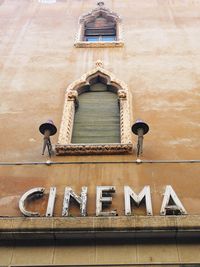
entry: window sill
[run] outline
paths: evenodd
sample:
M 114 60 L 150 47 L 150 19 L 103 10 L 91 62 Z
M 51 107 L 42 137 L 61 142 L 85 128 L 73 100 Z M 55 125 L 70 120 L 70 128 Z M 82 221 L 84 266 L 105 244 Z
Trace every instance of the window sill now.
M 69 155 L 88 155 L 113 154 L 129 154 L 133 152 L 133 146 L 131 143 L 127 144 L 122 144 L 118 143 L 120 144 L 77 144 L 63 145 L 57 144 L 55 148 L 56 152 L 56 155 L 60 156 Z
M 75 47 L 80 48 L 89 48 L 87 47 L 91 48 L 112 47 L 122 47 L 124 44 L 124 42 L 120 41 L 107 41 L 91 42 L 82 41 L 80 42 L 76 42 L 74 45 Z

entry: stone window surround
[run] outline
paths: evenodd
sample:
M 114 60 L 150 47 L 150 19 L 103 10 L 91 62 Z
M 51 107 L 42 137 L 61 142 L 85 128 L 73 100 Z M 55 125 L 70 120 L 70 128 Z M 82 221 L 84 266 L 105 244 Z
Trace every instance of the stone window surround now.
M 95 47 L 93 48 L 104 47 L 122 47 L 124 44 L 122 40 L 122 27 L 121 18 L 115 13 L 104 7 L 102 6 L 104 5 L 99 5 L 99 7 L 94 9 L 90 12 L 86 14 L 81 16 L 79 19 L 79 28 L 75 43 L 74 44 L 75 47 L 80 48 Z M 109 17 L 115 20 L 116 24 L 116 34 L 117 40 L 115 41 L 105 41 L 93 42 L 83 41 L 84 33 L 84 28 L 85 22 L 86 22 L 92 18 L 96 18 L 99 14 L 100 13 L 102 13 L 105 17 Z
M 58 141 L 55 148 L 56 152 L 56 155 L 69 155 L 104 154 L 121 154 L 132 153 L 133 149 L 133 145 L 131 139 L 130 112 L 129 102 L 129 98 L 130 98 L 127 86 L 121 81 L 117 79 L 109 72 L 103 68 L 103 64 L 100 60 L 96 62 L 96 67 L 92 70 L 83 75 L 80 79 L 70 84 L 66 90 L 65 97 L 64 106 Z M 84 92 L 82 89 L 85 85 L 90 85 L 91 81 L 98 76 L 99 76 L 104 80 L 107 85 L 112 85 L 115 89 L 115 93 L 118 94 L 120 110 L 120 143 L 92 144 L 73 144 L 71 143 L 73 127 L 75 111 L 76 104 L 78 103 L 78 95 Z

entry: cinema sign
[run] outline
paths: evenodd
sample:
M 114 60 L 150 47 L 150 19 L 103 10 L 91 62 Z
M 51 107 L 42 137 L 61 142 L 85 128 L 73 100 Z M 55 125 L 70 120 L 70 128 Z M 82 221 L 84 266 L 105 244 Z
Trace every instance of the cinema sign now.
M 125 216 L 132 215 L 133 211 L 133 202 L 139 207 L 142 202 L 145 203 L 146 213 L 147 215 L 151 216 L 153 215 L 152 206 L 151 195 L 151 191 L 150 186 L 146 186 L 141 190 L 139 194 L 136 194 L 132 188 L 128 186 L 124 186 L 124 196 Z M 183 205 L 174 190 L 171 185 L 167 185 L 165 189 L 160 211 L 160 215 L 183 215 L 187 213 Z M 112 196 L 116 191 L 116 186 L 96 186 L 96 216 L 117 216 L 117 210 L 104 211 L 104 207 L 112 204 Z M 80 207 L 80 216 L 87 216 L 87 199 L 88 191 L 85 185 L 81 190 L 81 194 L 77 195 L 72 189 L 71 187 L 65 187 L 63 202 L 62 212 L 62 216 L 65 217 L 69 216 L 70 200 L 74 199 Z M 33 188 L 24 193 L 19 202 L 19 208 L 22 213 L 26 216 L 31 217 L 36 216 L 40 216 L 39 212 L 34 211 L 30 211 L 26 209 L 26 201 L 29 200 L 30 201 L 35 198 L 42 198 L 44 195 L 45 188 L 41 187 Z M 48 201 L 46 212 L 46 217 L 51 217 L 53 216 L 55 200 L 56 200 L 56 187 L 51 187 L 49 192 L 49 196 Z

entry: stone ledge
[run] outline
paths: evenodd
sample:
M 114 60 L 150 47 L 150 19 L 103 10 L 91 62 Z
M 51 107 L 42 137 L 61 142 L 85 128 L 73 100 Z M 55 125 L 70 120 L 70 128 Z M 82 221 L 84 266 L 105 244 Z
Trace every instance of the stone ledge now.
M 56 155 L 60 156 L 67 155 L 91 155 L 108 154 L 106 155 L 113 154 L 125 154 L 132 153 L 133 151 L 133 145 L 131 144 L 122 144 L 118 143 L 120 144 L 75 144 L 65 145 L 57 144 L 55 148 L 56 152 Z
M 90 42 L 86 41 L 88 42 L 80 41 L 82 42 L 77 42 L 73 45 L 77 48 L 100 48 L 105 47 L 103 48 L 109 47 L 107 48 L 118 47 L 122 47 L 124 46 L 124 42 L 120 41 L 102 42 L 104 41 L 96 42 Z
M 106 217 L 75 217 L 77 218 L 69 217 L 54 217 L 50 218 L 42 217 L 35 218 L 19 217 L 0 218 L 0 239 L 53 239 L 76 238 L 122 238 L 132 238 L 141 237 L 145 238 L 162 237 L 200 237 L 200 215 L 188 215 L 186 216 L 151 216 L 153 217 L 142 216 L 132 217 L 134 216 Z

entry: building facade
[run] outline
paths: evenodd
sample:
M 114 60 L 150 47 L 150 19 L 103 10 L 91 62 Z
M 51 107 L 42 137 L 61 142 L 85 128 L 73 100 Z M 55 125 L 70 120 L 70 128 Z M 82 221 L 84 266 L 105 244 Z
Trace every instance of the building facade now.
M 107 0 L 103 2 L 91 0 L 66 0 L 48 1 L 26 0 L 1 0 L 0 5 L 0 132 L 0 266 L 179 266 L 200 266 L 200 195 L 199 191 L 200 165 L 199 150 L 200 122 L 200 83 L 199 76 L 200 70 L 199 59 L 200 39 L 199 18 L 200 0 L 123 0 Z M 139 130 L 143 129 L 144 139 Z M 50 120 L 55 124 L 57 131 Z

